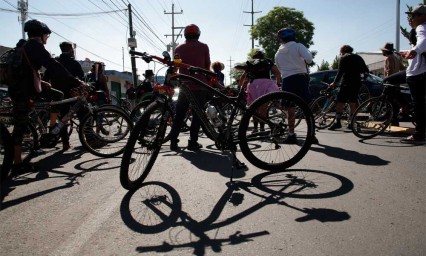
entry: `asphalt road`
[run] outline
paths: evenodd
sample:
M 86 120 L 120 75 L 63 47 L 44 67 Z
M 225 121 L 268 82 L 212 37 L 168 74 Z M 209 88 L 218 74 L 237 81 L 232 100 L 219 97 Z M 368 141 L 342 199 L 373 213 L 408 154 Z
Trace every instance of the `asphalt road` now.
M 248 165 L 248 171 L 235 171 L 233 186 L 229 184 L 231 167 L 228 155 L 217 151 L 208 139 L 202 138 L 203 149 L 196 153 L 185 150 L 178 154 L 168 150 L 168 143 L 163 148 L 145 185 L 132 193 L 121 187 L 119 181 L 120 157 L 107 159 L 95 157 L 83 151 L 76 137 L 71 142 L 73 149 L 66 152 L 55 149 L 46 151 L 35 159 L 40 167 L 40 172 L 20 176 L 1 186 L 5 195 L 1 202 L 0 221 L 0 255 L 250 255 L 426 255 L 426 147 L 399 144 L 401 134 L 393 133 L 362 142 L 346 129 L 338 131 L 323 130 L 317 133 L 320 144 L 314 145 L 303 160 L 288 170 L 277 173 L 264 172 L 250 165 L 240 153 L 240 159 Z M 181 136 L 181 145 L 186 146 L 187 134 Z

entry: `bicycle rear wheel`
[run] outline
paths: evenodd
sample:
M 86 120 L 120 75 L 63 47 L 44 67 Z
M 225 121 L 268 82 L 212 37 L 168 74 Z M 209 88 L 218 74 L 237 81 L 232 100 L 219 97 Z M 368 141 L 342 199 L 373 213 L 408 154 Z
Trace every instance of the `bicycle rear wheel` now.
M 128 115 L 118 108 L 110 106 L 102 106 L 93 112 L 93 114 L 88 114 L 82 121 L 79 128 L 79 138 L 84 148 L 94 155 L 102 157 L 110 157 L 119 155 L 124 152 L 124 147 L 128 138 L 133 125 Z
M 334 101 L 331 101 L 330 97 L 325 96 L 321 96 L 312 102 L 312 103 L 310 107 L 312 111 L 314 118 L 314 123 L 316 128 L 320 129 L 324 129 L 331 126 L 334 122 L 336 118 L 335 108 L 336 104 Z
M 151 170 L 155 162 L 161 148 L 167 127 L 167 123 L 172 113 L 166 104 L 155 101 L 149 105 L 133 129 L 125 147 L 120 169 L 120 182 L 123 188 L 130 190 L 135 188 L 144 181 Z
M 13 163 L 13 148 L 12 139 L 11 135 L 7 129 L 4 125 L 0 123 L 0 180 L 1 178 L 0 183 L 6 180 L 9 176 L 10 171 Z
M 356 110 L 352 118 L 352 130 L 355 135 L 360 138 L 365 139 L 373 138 L 381 133 L 386 130 L 389 125 L 390 125 L 393 114 L 393 109 L 391 103 L 387 100 L 381 97 L 376 97 L 368 100 L 361 104 Z
M 261 97 L 253 103 L 243 116 L 239 128 L 239 144 L 242 152 L 248 161 L 257 167 L 265 170 L 278 171 L 285 169 L 299 162 L 305 155 L 308 151 L 312 143 L 313 135 L 313 119 L 312 114 L 307 104 L 300 98 L 293 94 L 285 92 L 274 92 Z M 251 121 L 254 116 L 266 123 L 264 131 L 258 132 L 250 133 L 253 129 Z M 297 143 L 291 144 L 286 140 L 291 125 L 295 126 L 294 131 L 297 139 Z M 268 113 L 272 108 L 267 107 L 273 105 L 274 114 Z

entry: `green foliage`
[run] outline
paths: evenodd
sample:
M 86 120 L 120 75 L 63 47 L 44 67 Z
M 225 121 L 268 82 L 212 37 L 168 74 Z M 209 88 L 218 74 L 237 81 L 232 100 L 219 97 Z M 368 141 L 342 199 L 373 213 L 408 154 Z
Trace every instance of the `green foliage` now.
M 313 23 L 307 20 L 304 16 L 303 12 L 298 11 L 293 8 L 281 7 L 274 7 L 268 14 L 256 20 L 256 24 L 252 27 L 251 32 L 252 38 L 256 39 L 265 51 L 265 55 L 272 60 L 280 44 L 276 34 L 281 28 L 292 28 L 297 31 L 296 40 L 304 45 L 308 48 L 314 44 L 312 40 L 314 32 L 314 27 Z
M 326 61 L 322 60 L 321 65 L 318 66 L 318 71 L 327 70 L 331 69 L 330 68 L 330 64 Z
M 332 66 L 331 64 L 331 69 L 338 69 L 339 59 L 337 55 L 333 61 Z

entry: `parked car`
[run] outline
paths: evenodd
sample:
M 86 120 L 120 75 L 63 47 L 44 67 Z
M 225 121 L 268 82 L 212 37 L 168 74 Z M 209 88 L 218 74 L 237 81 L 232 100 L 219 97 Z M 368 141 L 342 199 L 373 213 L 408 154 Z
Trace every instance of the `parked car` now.
M 316 98 L 320 95 L 320 91 L 327 88 L 328 84 L 333 82 L 337 74 L 337 70 L 327 70 L 325 71 L 320 71 L 309 74 L 310 78 L 310 86 L 309 86 L 312 98 Z M 367 78 L 363 80 L 363 84 L 367 86 L 368 89 L 371 96 L 378 96 L 382 93 L 383 89 L 383 79 L 374 75 L 370 74 Z

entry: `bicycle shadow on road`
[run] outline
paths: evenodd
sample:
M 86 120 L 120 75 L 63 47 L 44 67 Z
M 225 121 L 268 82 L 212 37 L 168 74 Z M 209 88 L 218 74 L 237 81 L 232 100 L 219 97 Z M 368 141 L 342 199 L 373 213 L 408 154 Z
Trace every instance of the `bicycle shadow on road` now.
M 381 166 L 388 165 L 390 162 L 379 157 L 375 155 L 361 153 L 356 151 L 341 148 L 322 144 L 311 146 L 310 150 L 327 155 L 327 156 L 343 160 L 354 162 L 358 164 L 372 166 Z
M 322 171 L 297 169 L 274 173 L 268 172 L 257 175 L 249 182 L 243 181 L 227 182 L 227 188 L 207 217 L 200 221 L 193 219 L 189 213 L 182 210 L 182 202 L 180 196 L 176 190 L 168 184 L 160 182 L 148 182 L 143 184 L 138 188 L 127 193 L 121 202 L 120 211 L 123 222 L 133 231 L 144 234 L 154 234 L 169 230 L 169 240 L 156 245 L 137 246 L 136 251 L 140 253 L 159 252 L 168 252 L 176 249 L 193 248 L 193 255 L 205 255 L 207 249 L 209 248 L 215 252 L 221 252 L 223 246 L 227 246 L 250 242 L 257 237 L 272 234 L 266 230 L 246 234 L 240 230 L 220 238 L 218 236 L 222 228 L 233 224 L 269 205 L 280 205 L 301 212 L 303 216 L 296 218 L 295 222 L 304 222 L 316 220 L 322 223 L 329 222 L 345 221 L 351 218 L 347 212 L 323 208 L 298 208 L 287 203 L 283 200 L 289 197 L 303 199 L 319 199 L 335 197 L 348 193 L 353 189 L 353 183 L 345 177 L 332 173 Z M 246 205 L 233 216 L 222 216 L 226 211 L 229 215 L 229 207 L 235 210 L 248 196 L 253 196 L 262 199 L 257 203 L 247 207 Z M 324 179 L 329 179 L 334 186 L 324 185 Z M 185 230 L 189 238 L 182 238 Z
M 231 176 L 234 178 L 242 178 L 246 176 L 245 171 L 248 169 L 234 169 L 232 174 L 232 163 L 229 152 L 224 154 L 220 151 L 213 151 L 206 149 L 202 149 L 196 152 L 185 150 L 181 151 L 180 155 L 186 159 L 194 166 L 201 170 L 209 172 L 217 172 L 224 177 L 231 178 Z
M 96 171 L 101 171 L 111 169 L 115 169 L 119 166 L 111 166 L 108 159 L 101 158 L 97 159 L 92 159 L 77 163 L 72 170 L 60 170 L 63 166 L 73 160 L 80 159 L 82 155 L 87 152 L 82 149 L 80 150 L 75 150 L 64 153 L 63 151 L 57 151 L 50 155 L 48 155 L 35 163 L 38 167 L 38 171 L 34 177 L 34 173 L 27 173 L 14 177 L 10 180 L 1 183 L 0 210 L 23 203 L 56 191 L 73 187 L 75 185 L 79 184 L 78 179 L 83 177 L 87 172 Z M 54 187 L 18 198 L 9 201 L 3 202 L 4 198 L 17 187 L 23 185 L 51 178 L 64 178 L 65 183 L 59 186 Z M 103 167 L 107 165 L 107 169 Z

